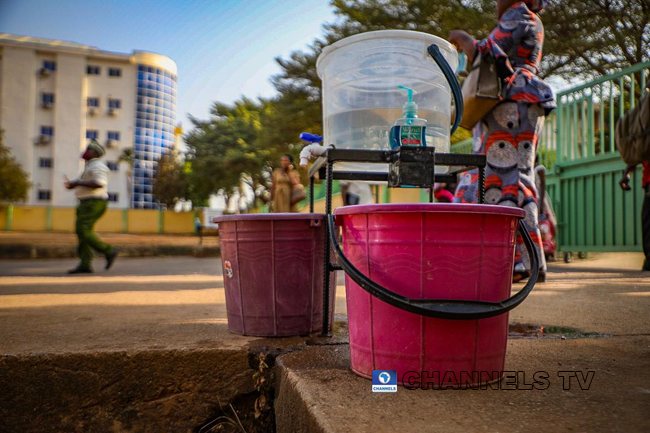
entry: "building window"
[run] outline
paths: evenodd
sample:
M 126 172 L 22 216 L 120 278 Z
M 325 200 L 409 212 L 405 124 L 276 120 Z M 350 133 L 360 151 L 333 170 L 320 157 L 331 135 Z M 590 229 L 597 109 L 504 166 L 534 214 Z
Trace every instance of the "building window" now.
M 40 158 L 39 161 L 39 166 L 42 168 L 52 168 L 53 164 L 53 162 L 52 158 Z
M 98 131 L 96 130 L 86 130 L 86 138 L 89 139 L 93 140 L 97 140 L 98 136 Z
M 42 93 L 41 97 L 42 95 L 41 101 L 43 106 L 45 107 L 49 107 L 53 105 L 55 101 L 55 97 L 53 93 Z
M 43 69 L 48 70 L 53 72 L 56 71 L 56 62 L 54 61 L 48 60 L 44 60 L 43 63 Z
M 52 126 L 41 126 L 41 135 L 44 135 L 52 138 L 54 130 Z
M 134 190 L 132 206 L 136 208 L 157 208 L 158 204 L 151 195 L 154 175 L 156 167 L 155 161 L 169 149 L 173 147 L 173 137 L 176 103 L 176 76 L 161 69 L 138 64 L 135 130 L 135 160 L 134 165 L 139 167 L 134 174 L 134 181 L 138 186 Z
M 41 201 L 47 201 L 51 200 L 51 191 L 49 190 L 39 190 L 38 193 L 38 200 Z
M 120 109 L 121 107 L 121 101 L 122 100 L 118 99 L 109 98 L 108 102 L 109 104 L 109 108 L 116 109 Z
M 87 106 L 90 107 L 99 107 L 100 105 L 100 99 L 96 97 L 88 97 L 87 100 Z
M 121 77 L 122 75 L 122 69 L 120 68 L 109 68 L 109 76 L 114 77 Z
M 120 133 L 117 131 L 108 131 L 108 140 L 119 141 L 120 141 Z
M 118 163 L 114 161 L 107 161 L 106 164 L 108 168 L 112 171 L 119 171 L 119 163 Z
M 99 66 L 89 65 L 87 67 L 87 75 L 100 75 L 100 68 Z
M 109 191 L 108 196 L 108 201 L 111 202 L 118 202 L 119 198 L 119 197 L 118 193 L 110 193 Z

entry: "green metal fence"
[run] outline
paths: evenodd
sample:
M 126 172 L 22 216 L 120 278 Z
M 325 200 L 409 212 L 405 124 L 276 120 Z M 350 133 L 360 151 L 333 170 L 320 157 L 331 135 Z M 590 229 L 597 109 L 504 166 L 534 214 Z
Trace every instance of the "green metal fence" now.
M 625 167 L 615 147 L 615 123 L 626 111 L 635 106 L 645 88 L 650 69 L 650 62 L 645 62 L 557 94 L 558 108 L 547 120 L 540 138 L 539 153 L 542 162 L 548 169 L 547 190 L 554 204 L 559 230 L 558 243 L 561 251 L 642 251 L 640 215 L 644 194 L 641 185 L 641 167 L 637 167 L 633 180 L 633 190 L 625 193 L 618 185 Z

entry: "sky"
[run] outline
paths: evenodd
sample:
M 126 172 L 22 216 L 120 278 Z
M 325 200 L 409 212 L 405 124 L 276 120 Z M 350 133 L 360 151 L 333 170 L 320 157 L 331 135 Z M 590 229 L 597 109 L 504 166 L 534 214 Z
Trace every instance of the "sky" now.
M 178 65 L 178 88 L 177 119 L 182 122 L 186 132 L 190 126 L 187 114 L 206 120 L 213 101 L 231 102 L 243 95 L 250 97 L 270 96 L 275 93 L 269 78 L 280 71 L 274 58 L 278 56 L 287 57 L 292 51 L 305 49 L 313 40 L 322 34 L 322 24 L 336 20 L 328 0 L 121 0 L 0 0 L 0 32 L 76 42 L 97 47 L 103 50 L 130 53 L 134 50 L 150 51 L 170 56 Z

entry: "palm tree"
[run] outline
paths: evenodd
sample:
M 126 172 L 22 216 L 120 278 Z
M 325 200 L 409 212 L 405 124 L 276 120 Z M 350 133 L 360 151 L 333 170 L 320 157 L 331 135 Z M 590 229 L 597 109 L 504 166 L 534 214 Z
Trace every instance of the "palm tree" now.
M 133 187 L 132 183 L 133 179 L 133 171 L 135 156 L 132 148 L 124 148 L 122 153 L 118 159 L 118 163 L 123 162 L 127 163 L 128 167 L 125 173 L 127 178 L 128 202 L 128 207 L 132 207 L 132 199 Z

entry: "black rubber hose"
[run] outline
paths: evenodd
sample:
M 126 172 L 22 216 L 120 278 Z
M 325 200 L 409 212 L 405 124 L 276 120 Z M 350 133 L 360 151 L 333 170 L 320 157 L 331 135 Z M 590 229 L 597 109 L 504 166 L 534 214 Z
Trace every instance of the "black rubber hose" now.
M 523 238 L 524 243 L 531 258 L 531 274 L 524 288 L 513 296 L 501 302 L 493 302 L 460 300 L 414 299 L 394 293 L 368 278 L 355 267 L 343 253 L 338 242 L 336 235 L 335 217 L 328 214 L 329 236 L 339 264 L 346 274 L 362 288 L 373 296 L 399 309 L 427 317 L 455 320 L 469 320 L 482 319 L 496 316 L 506 313 L 521 304 L 532 291 L 539 275 L 539 259 L 537 251 L 523 221 L 519 221 L 519 230 Z
M 451 89 L 455 104 L 456 114 L 453 125 L 450 132 L 450 136 L 455 132 L 459 125 L 464 112 L 464 106 L 462 92 L 459 82 L 452 69 L 442 54 L 438 46 L 432 43 L 427 49 L 428 53 L 433 59 L 441 70 L 449 84 Z

